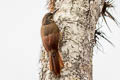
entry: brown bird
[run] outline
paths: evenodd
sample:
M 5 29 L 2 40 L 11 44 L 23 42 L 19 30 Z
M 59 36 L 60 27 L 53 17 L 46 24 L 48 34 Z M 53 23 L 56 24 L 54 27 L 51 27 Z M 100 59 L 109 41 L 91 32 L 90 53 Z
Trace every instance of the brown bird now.
M 56 11 L 52 13 L 51 12 L 46 14 L 43 18 L 42 22 L 41 33 L 41 34 L 43 45 L 45 49 L 48 53 L 49 57 L 49 61 L 50 69 L 56 76 L 60 76 L 60 73 L 61 69 L 64 65 L 61 57 L 60 54 L 58 47 L 58 45 L 60 37 L 60 32 L 58 27 L 54 21 L 53 19 L 53 15 L 54 15 Z

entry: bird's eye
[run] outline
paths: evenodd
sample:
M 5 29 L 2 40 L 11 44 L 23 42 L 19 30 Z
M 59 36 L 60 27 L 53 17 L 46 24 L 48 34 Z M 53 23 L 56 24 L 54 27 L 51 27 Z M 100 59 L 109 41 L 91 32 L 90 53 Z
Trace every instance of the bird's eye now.
M 48 19 L 51 19 L 51 16 L 49 16 Z
M 48 18 L 49 20 L 53 20 L 52 16 L 49 16 Z
M 53 21 L 52 17 L 50 20 Z

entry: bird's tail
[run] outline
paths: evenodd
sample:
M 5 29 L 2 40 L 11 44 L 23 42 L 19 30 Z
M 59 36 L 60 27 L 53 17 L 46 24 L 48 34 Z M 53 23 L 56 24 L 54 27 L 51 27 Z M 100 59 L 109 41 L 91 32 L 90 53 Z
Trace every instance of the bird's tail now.
M 49 54 L 49 58 L 50 70 L 56 75 L 60 75 L 61 67 L 62 69 L 64 65 L 61 57 L 59 52 L 57 51 L 51 51 Z

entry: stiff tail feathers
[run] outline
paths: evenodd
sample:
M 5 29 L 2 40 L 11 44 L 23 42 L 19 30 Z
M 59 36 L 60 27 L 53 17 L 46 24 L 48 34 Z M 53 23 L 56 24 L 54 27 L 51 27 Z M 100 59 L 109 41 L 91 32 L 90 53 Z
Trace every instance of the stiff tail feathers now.
M 57 51 L 51 51 L 53 52 L 49 53 L 50 54 L 49 57 L 50 57 L 49 60 L 50 66 L 50 70 L 56 75 L 60 75 L 60 72 L 64 65 L 61 57 L 59 52 Z

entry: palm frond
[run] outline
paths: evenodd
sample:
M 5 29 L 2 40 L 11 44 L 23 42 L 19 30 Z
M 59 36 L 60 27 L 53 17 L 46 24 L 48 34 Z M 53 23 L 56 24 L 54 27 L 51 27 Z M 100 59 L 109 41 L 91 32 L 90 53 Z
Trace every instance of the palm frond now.
M 108 39 L 106 37 L 105 33 L 99 30 L 101 28 L 99 28 L 95 30 L 95 36 L 94 37 L 96 45 L 97 43 L 101 45 L 99 41 L 100 38 L 103 38 L 104 39 L 113 46 L 115 45 Z
M 106 12 L 107 15 L 105 16 L 108 16 L 110 18 L 118 25 L 120 24 L 115 18 L 116 17 L 111 16 L 113 15 L 107 11 Z
M 112 32 L 106 20 L 105 15 L 102 16 L 104 21 L 105 21 L 106 25 L 108 28 L 110 32 Z
M 105 0 L 102 11 L 101 10 L 101 14 L 103 18 L 103 19 L 105 22 L 107 26 L 111 33 L 111 30 L 109 26 L 105 17 L 108 17 L 114 21 L 117 25 L 120 24 L 115 18 L 108 10 L 108 9 L 113 8 L 114 8 L 113 4 L 113 0 L 108 0 L 110 1 L 106 0 Z
M 103 52 L 103 46 L 102 45 L 98 40 L 95 46 L 99 51 Z

